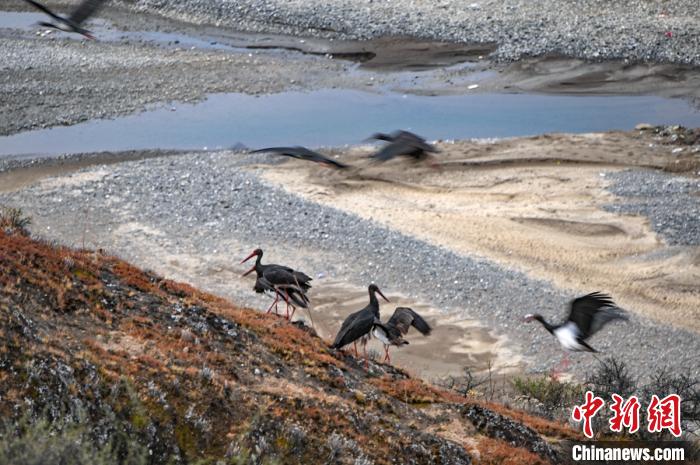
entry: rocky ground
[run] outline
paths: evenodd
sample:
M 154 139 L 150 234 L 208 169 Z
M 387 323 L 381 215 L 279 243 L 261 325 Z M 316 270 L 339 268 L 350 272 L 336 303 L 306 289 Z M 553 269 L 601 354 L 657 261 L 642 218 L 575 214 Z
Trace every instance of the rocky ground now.
M 369 38 L 385 36 L 406 36 L 471 43 L 498 43 L 495 58 L 508 61 L 549 54 L 592 60 L 614 59 L 699 65 L 700 31 L 697 4 L 692 0 L 668 2 L 661 1 L 627 0 L 613 3 L 589 0 L 583 2 L 550 0 L 537 2 L 518 0 L 483 0 L 471 2 L 452 0 L 435 1 L 417 0 L 334 0 L 322 3 L 313 1 L 249 0 L 223 3 L 212 0 L 178 0 L 165 3 L 151 0 L 123 0 L 124 4 L 149 12 L 153 11 L 183 19 L 213 23 L 240 28 L 264 30 L 274 27 L 297 33 L 331 34 L 354 38 Z

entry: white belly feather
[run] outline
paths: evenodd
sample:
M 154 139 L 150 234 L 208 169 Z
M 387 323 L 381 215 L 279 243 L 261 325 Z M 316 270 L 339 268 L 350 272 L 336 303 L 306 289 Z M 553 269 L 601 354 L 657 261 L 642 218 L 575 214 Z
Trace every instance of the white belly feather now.
M 567 322 L 566 324 L 554 330 L 554 335 L 565 349 L 571 351 L 585 351 L 587 348 L 578 342 L 579 330 L 573 322 Z

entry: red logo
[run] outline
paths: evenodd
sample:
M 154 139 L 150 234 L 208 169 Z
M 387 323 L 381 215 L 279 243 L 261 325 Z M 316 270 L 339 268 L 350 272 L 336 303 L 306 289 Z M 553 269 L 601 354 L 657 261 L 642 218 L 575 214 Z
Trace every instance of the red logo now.
M 616 394 L 611 394 L 614 402 L 609 408 L 614 412 L 614 416 L 609 421 L 611 431 L 621 433 L 623 426 L 629 430 L 629 433 L 634 433 L 638 431 L 639 427 L 639 418 L 640 402 L 636 396 L 631 396 L 625 403 L 623 398 Z
M 666 429 L 676 437 L 680 437 L 682 433 L 681 422 L 681 397 L 676 394 L 672 394 L 660 400 L 657 395 L 653 395 L 647 409 L 647 430 L 651 433 L 659 433 Z M 613 414 L 609 421 L 610 430 L 617 433 L 622 432 L 623 428 L 627 428 L 630 434 L 638 431 L 640 426 L 639 414 L 641 405 L 639 400 L 635 395 L 626 400 L 617 394 L 612 394 L 613 403 L 609 406 Z M 606 403 L 603 399 L 594 395 L 591 391 L 586 391 L 584 404 L 575 406 L 572 412 L 572 419 L 577 422 L 583 421 L 583 432 L 586 437 L 593 438 L 592 419 Z
M 660 432 L 664 429 L 668 429 L 675 437 L 679 437 L 682 432 L 680 422 L 680 410 L 681 398 L 676 394 L 672 394 L 660 400 L 658 396 L 653 395 L 650 403 L 647 409 L 648 427 L 648 432 Z
M 595 396 L 591 391 L 587 391 L 585 395 L 586 397 L 586 402 L 580 406 L 575 406 L 572 413 L 572 417 L 575 421 L 579 422 L 583 420 L 583 433 L 589 438 L 593 438 L 593 434 L 591 422 L 592 419 L 596 414 L 604 405 L 603 399 Z

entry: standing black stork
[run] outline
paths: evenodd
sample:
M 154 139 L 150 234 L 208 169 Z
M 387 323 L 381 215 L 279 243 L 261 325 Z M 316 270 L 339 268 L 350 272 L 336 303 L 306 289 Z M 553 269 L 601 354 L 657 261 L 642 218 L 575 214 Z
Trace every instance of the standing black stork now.
M 410 308 L 404 307 L 397 307 L 391 318 L 385 324 L 376 319 L 371 333 L 384 344 L 385 354 L 384 361 L 391 361 L 389 354 L 389 349 L 390 345 L 399 346 L 409 344 L 409 342 L 403 339 L 403 335 L 407 334 L 411 326 L 415 327 L 419 332 L 425 336 L 429 335 L 433 329 L 430 326 L 420 315 Z
M 45 13 L 53 19 L 56 23 L 44 22 L 40 22 L 39 25 L 67 32 L 80 34 L 89 39 L 95 39 L 91 32 L 81 26 L 90 16 L 94 15 L 107 0 L 85 0 L 76 7 L 70 15 L 66 17 L 58 15 L 44 5 L 34 0 L 25 0 L 26 2 Z
M 375 284 L 371 284 L 368 288 L 369 298 L 369 304 L 362 309 L 349 315 L 343 322 L 331 348 L 338 349 L 352 343 L 356 344 L 356 341 L 361 339 L 366 366 L 368 369 L 368 363 L 366 351 L 366 344 L 375 322 L 380 317 L 379 304 L 376 294 L 379 294 L 384 300 L 389 301 Z M 357 349 L 355 344 L 355 352 L 357 356 Z
M 276 310 L 280 296 L 287 304 L 287 319 L 291 318 L 289 314 L 289 305 L 293 307 L 292 317 L 296 309 L 294 305 L 295 304 L 303 308 L 308 308 L 308 298 L 305 293 L 311 288 L 310 282 L 312 278 L 304 273 L 285 266 L 273 264 L 261 264 L 263 253 L 262 249 L 258 248 L 240 262 L 243 263 L 255 256 L 256 261 L 253 267 L 241 276 L 246 276 L 255 270 L 257 277 L 256 282 L 254 286 L 254 290 L 259 293 L 269 291 L 274 293 L 275 299 L 267 311 L 268 314 L 274 306 Z M 290 300 L 294 303 L 290 304 Z
M 348 165 L 342 163 L 327 157 L 319 153 L 300 146 L 294 147 L 273 147 L 260 149 L 251 151 L 250 153 L 261 153 L 268 152 L 303 160 L 315 162 L 327 167 L 339 169 L 343 169 L 348 168 Z
M 413 158 L 417 161 L 425 159 L 433 166 L 438 166 L 429 158 L 429 154 L 438 152 L 438 149 L 423 138 L 409 131 L 400 130 L 395 131 L 390 134 L 380 133 L 373 134 L 369 139 L 381 140 L 389 142 L 377 152 L 370 157 L 377 161 L 384 162 L 399 156 L 405 156 Z
M 581 351 L 590 352 L 598 352 L 585 341 L 607 324 L 615 320 L 628 320 L 627 314 L 615 304 L 610 296 L 599 292 L 594 292 L 572 300 L 570 304 L 570 312 L 568 318 L 565 322 L 555 325 L 550 324 L 539 314 L 529 314 L 524 317 L 524 321 L 529 322 L 535 320 L 540 322 L 548 332 L 555 336 L 561 345 L 567 352 L 565 359 L 568 363 L 568 352 L 575 352 Z

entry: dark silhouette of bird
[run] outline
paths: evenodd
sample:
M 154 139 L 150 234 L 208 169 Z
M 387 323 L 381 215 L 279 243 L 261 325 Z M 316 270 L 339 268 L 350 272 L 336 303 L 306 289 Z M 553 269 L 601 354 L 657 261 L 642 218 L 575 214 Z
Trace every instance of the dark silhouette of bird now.
M 567 352 L 566 360 L 568 363 L 568 352 L 598 352 L 585 341 L 613 320 L 628 320 L 627 314 L 615 304 L 610 296 L 599 292 L 594 292 L 571 300 L 569 316 L 565 322 L 558 324 L 550 324 L 539 314 L 529 314 L 524 317 L 524 321 L 529 322 L 534 320 L 540 322 L 548 332 L 555 336 L 561 345 Z
M 438 149 L 423 138 L 415 134 L 408 131 L 399 130 L 390 134 L 380 133 L 373 134 L 369 139 L 381 140 L 389 142 L 370 157 L 376 161 L 383 162 L 393 159 L 398 156 L 404 156 L 412 158 L 417 161 L 422 160 L 426 160 L 435 166 L 430 157 L 430 153 L 437 153 Z
M 286 317 L 289 321 L 293 317 L 297 307 L 308 308 L 309 300 L 305 292 L 297 282 L 292 274 L 280 268 L 265 270 L 261 276 L 257 277 L 254 287 L 254 290 L 259 293 L 270 292 L 275 295 L 275 299 L 267 311 L 268 314 L 274 305 L 277 314 L 277 304 L 280 298 L 287 304 Z M 289 313 L 289 307 L 292 307 L 292 314 Z
M 309 299 L 306 294 L 311 287 L 312 278 L 304 273 L 282 265 L 261 263 L 263 253 L 262 249 L 258 248 L 240 262 L 243 263 L 255 256 L 256 261 L 252 268 L 245 272 L 242 276 L 246 276 L 255 270 L 257 277 L 254 289 L 257 293 L 271 292 L 275 295 L 275 299 L 268 309 L 267 314 L 271 311 L 273 307 L 277 310 L 277 304 L 281 298 L 287 303 L 287 319 L 292 318 L 297 306 L 304 308 L 308 308 Z M 292 306 L 293 312 L 289 316 L 289 306 Z
M 406 307 L 398 307 L 390 319 L 385 324 L 376 319 L 371 333 L 384 344 L 385 354 L 384 361 L 391 361 L 389 354 L 389 349 L 390 345 L 400 346 L 410 344 L 402 337 L 407 334 L 411 326 L 415 328 L 422 334 L 426 336 L 430 334 L 432 330 L 430 326 L 420 315 L 410 308 Z
M 28 3 L 50 16 L 56 22 L 40 22 L 39 25 L 66 32 L 75 33 L 80 34 L 89 39 L 96 39 L 89 30 L 82 27 L 83 23 L 97 12 L 107 0 L 85 0 L 76 7 L 70 15 L 66 17 L 58 15 L 44 5 L 34 0 L 24 0 Z
M 313 151 L 301 146 L 294 147 L 273 147 L 260 149 L 249 152 L 252 153 L 261 153 L 268 152 L 303 160 L 315 162 L 331 168 L 342 169 L 348 168 L 348 165 L 342 163 L 327 157 L 317 152 Z
M 349 315 L 342 324 L 340 329 L 331 347 L 335 349 L 339 349 L 351 343 L 355 343 L 361 339 L 366 366 L 368 367 L 368 363 L 366 351 L 366 343 L 374 325 L 375 320 L 380 319 L 379 304 L 376 294 L 378 294 L 388 302 L 389 301 L 375 284 L 371 284 L 368 288 L 369 302 L 367 306 L 360 310 Z M 355 352 L 357 356 L 357 349 L 355 345 Z

